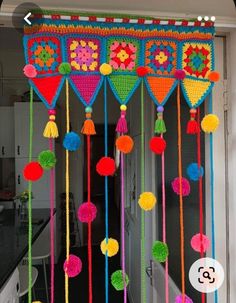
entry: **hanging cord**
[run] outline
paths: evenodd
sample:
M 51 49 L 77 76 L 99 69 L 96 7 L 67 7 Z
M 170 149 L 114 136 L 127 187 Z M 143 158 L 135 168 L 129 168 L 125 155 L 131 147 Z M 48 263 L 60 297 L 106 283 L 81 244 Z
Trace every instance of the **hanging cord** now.
M 108 121 L 107 100 L 107 80 L 105 76 L 104 83 L 104 139 L 105 157 L 109 156 L 108 155 Z M 109 226 L 109 222 L 108 211 L 109 213 L 108 204 L 108 176 L 105 176 L 105 234 L 106 244 L 108 244 L 109 230 L 108 231 Z M 108 254 L 106 250 L 105 259 L 105 303 L 109 303 L 109 275 L 108 258 Z
M 70 234 L 69 215 L 69 205 L 70 201 L 69 194 L 69 185 L 70 187 L 69 180 L 69 151 L 70 150 L 66 149 L 66 258 L 67 262 L 69 260 L 70 242 Z M 66 133 L 69 133 L 70 129 L 70 124 L 69 105 L 69 86 L 68 79 L 66 79 Z M 69 292 L 68 277 L 67 273 L 65 273 L 65 303 L 69 303 Z
M 124 154 L 122 151 L 120 155 L 121 159 L 121 223 L 122 235 L 121 233 L 122 239 L 122 269 L 124 288 L 124 302 L 122 303 L 126 303 L 127 301 L 127 293 L 126 278 L 125 259 L 125 190 L 124 186 L 125 182 L 124 177 L 125 179 L 124 172 Z
M 163 150 L 162 155 L 162 208 L 163 226 L 163 241 L 165 244 L 167 240 L 166 239 L 166 199 L 165 180 L 165 153 Z M 168 256 L 165 263 L 165 296 L 166 298 L 165 302 L 168 303 L 169 303 L 169 292 L 168 279 L 169 275 L 168 270 Z M 161 138 L 163 138 L 163 132 L 161 135 Z
M 204 214 L 203 207 L 203 179 L 201 175 L 199 177 L 198 187 L 199 185 L 199 220 L 200 240 L 201 245 L 200 252 L 200 257 L 202 258 L 204 257 L 203 244 L 203 232 L 204 228 L 203 221 Z M 201 134 L 200 129 L 197 133 L 197 156 L 198 168 L 200 171 L 201 165 Z M 197 124 L 200 125 L 200 107 L 198 107 L 197 112 Z M 204 303 L 205 303 L 205 293 L 201 293 L 201 302 Z
M 50 251 L 51 267 L 51 303 L 54 303 L 54 242 L 55 244 L 54 235 L 54 205 L 55 185 L 55 169 L 53 168 L 51 168 L 50 173 L 50 247 L 51 253 Z M 54 151 L 53 144 L 53 139 L 51 138 L 49 138 L 49 148 L 52 153 Z
M 180 220 L 180 243 L 181 263 L 181 281 L 182 299 L 182 303 L 185 303 L 185 266 L 184 245 L 184 223 L 183 202 L 183 198 L 182 177 L 182 140 L 181 121 L 181 117 L 180 96 L 180 84 L 178 84 L 177 91 L 177 107 L 178 127 L 178 171 L 180 188 L 179 189 L 179 200 Z
M 142 208 L 141 211 L 141 301 L 142 303 L 146 303 L 146 263 L 145 242 L 145 212 Z M 145 145 L 145 141 L 144 134 L 145 136 L 144 129 L 144 81 L 142 78 L 141 87 L 141 193 L 143 193 L 145 189 L 145 149 L 144 151 Z
M 91 221 L 89 221 L 88 224 L 88 259 L 89 279 L 89 303 L 92 303 L 93 298 L 92 283 L 92 248 L 91 229 Z M 90 135 L 87 135 L 87 188 L 88 194 L 87 198 L 89 207 L 89 212 L 90 214 L 91 198 L 91 173 L 90 169 L 91 165 L 91 140 Z
M 212 237 L 212 258 L 215 259 L 216 257 L 216 252 L 215 245 L 216 247 L 215 240 L 215 206 L 214 187 L 214 149 L 213 134 L 212 132 L 209 134 L 210 138 L 210 183 L 211 203 L 211 214 L 212 220 L 211 218 L 212 225 L 211 223 Z M 209 113 L 213 113 L 212 95 L 213 94 L 210 94 L 209 99 Z M 214 293 L 214 302 L 217 303 L 218 303 L 218 291 L 217 289 Z
M 28 202 L 28 221 L 29 219 L 28 228 L 28 303 L 32 303 L 32 287 L 31 289 L 32 283 L 32 181 L 28 181 L 28 193 L 29 197 Z M 29 132 L 29 162 L 33 161 L 32 160 L 32 156 L 33 136 L 33 89 L 31 85 L 30 90 L 30 111 Z

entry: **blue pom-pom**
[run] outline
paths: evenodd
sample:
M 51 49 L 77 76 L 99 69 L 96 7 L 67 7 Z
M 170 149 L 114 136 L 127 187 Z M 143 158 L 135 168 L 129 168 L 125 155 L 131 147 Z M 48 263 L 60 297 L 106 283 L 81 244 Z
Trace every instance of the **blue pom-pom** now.
M 81 143 L 81 141 L 79 135 L 74 132 L 70 132 L 66 134 L 64 138 L 63 143 L 64 148 L 70 151 L 75 151 L 80 147 Z
M 204 173 L 204 170 L 202 166 L 198 167 L 198 164 L 196 163 L 191 163 L 187 168 L 187 174 L 190 180 L 194 181 L 198 181 L 200 177 L 202 177 Z

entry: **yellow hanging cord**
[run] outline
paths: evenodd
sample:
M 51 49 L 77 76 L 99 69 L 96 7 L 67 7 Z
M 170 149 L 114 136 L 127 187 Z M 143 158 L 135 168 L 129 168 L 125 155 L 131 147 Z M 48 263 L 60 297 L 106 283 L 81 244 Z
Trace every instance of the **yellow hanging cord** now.
M 66 258 L 67 262 L 69 260 L 70 240 L 70 235 L 69 216 L 69 152 L 66 148 Z M 68 79 L 66 79 L 66 132 L 69 133 L 70 129 L 70 125 L 69 106 L 69 86 Z M 65 303 L 69 303 L 69 292 L 68 277 L 67 273 L 65 273 Z

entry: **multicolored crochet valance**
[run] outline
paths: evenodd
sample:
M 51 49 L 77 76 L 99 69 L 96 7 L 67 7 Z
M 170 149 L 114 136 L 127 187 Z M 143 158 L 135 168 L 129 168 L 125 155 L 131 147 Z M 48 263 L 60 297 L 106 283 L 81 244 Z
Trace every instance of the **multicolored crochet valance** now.
M 130 99 L 140 83 L 140 79 L 137 75 L 136 70 L 139 66 L 145 66 L 149 69 L 145 79 L 146 86 L 152 98 L 157 105 L 164 105 L 177 84 L 175 76 L 176 69 L 185 71 L 186 76 L 180 84 L 186 100 L 190 107 L 198 107 L 212 89 L 213 83 L 207 78 L 214 67 L 214 59 L 213 38 L 215 30 L 212 22 L 186 21 L 163 21 L 156 19 L 136 19 L 87 16 L 45 13 L 45 15 L 35 15 L 31 25 L 25 28 L 24 44 L 26 63 L 34 65 L 37 70 L 37 77 L 31 80 L 32 87 L 49 109 L 54 108 L 65 79 L 67 77 L 76 94 L 85 106 L 92 105 L 102 85 L 104 78 L 99 69 L 102 63 L 109 63 L 112 67 L 112 72 L 109 76 L 109 84 L 117 99 L 122 104 L 126 104 Z M 63 75 L 58 68 L 62 62 L 67 62 L 71 65 L 72 71 L 69 75 Z

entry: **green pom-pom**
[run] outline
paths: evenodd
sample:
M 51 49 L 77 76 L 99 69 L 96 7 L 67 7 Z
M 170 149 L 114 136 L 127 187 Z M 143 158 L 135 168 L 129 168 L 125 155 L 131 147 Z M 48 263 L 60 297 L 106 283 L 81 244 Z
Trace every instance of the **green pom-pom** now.
M 67 75 L 71 73 L 71 65 L 69 63 L 65 62 L 64 62 L 60 64 L 58 69 L 60 74 L 65 75 Z
M 166 132 L 166 128 L 165 123 L 163 119 L 157 119 L 155 123 L 155 133 L 160 134 L 162 134 Z
M 125 285 L 124 284 L 123 275 L 122 270 L 118 270 L 114 272 L 111 276 L 111 283 L 113 286 L 117 291 L 121 291 L 123 290 Z M 127 274 L 125 274 L 125 279 L 126 287 L 129 283 L 129 279 Z
M 88 113 L 92 113 L 92 107 L 89 106 L 85 108 L 85 112 Z
M 160 241 L 155 241 L 152 248 L 152 254 L 155 261 L 160 262 L 165 262 L 169 254 L 169 252 L 167 244 Z
M 55 166 L 56 162 L 56 158 L 54 152 L 53 152 L 49 150 L 45 150 L 47 151 L 42 151 L 39 155 L 38 157 L 38 161 L 42 167 L 46 170 L 49 170 Z

